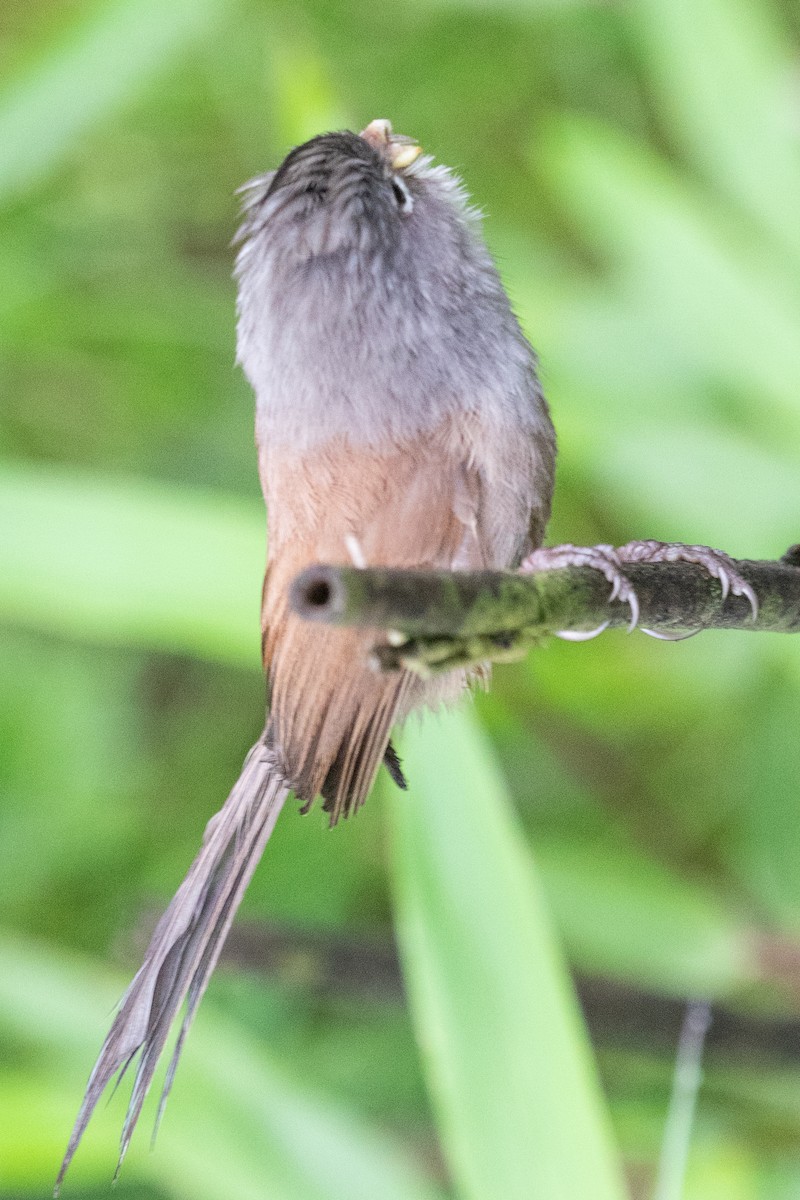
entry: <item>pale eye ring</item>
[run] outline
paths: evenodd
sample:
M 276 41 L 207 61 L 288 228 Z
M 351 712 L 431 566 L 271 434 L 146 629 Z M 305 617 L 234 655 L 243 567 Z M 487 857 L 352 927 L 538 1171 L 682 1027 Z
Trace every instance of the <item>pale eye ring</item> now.
M 395 175 L 391 180 L 391 187 L 394 198 L 398 208 L 401 212 L 407 214 L 413 209 L 413 201 L 409 190 L 404 181 Z

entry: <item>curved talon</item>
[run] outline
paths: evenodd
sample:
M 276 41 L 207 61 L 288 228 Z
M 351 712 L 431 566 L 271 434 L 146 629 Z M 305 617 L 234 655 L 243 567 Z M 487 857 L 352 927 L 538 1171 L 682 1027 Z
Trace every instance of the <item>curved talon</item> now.
M 575 630 L 557 631 L 553 635 L 562 640 L 573 642 L 584 642 L 592 639 L 598 636 L 608 628 L 611 620 L 607 620 L 594 630 L 586 631 Z
M 634 590 L 630 588 L 630 593 L 626 598 L 631 610 L 631 618 L 629 623 L 627 632 L 631 633 L 637 628 L 640 612 L 638 598 Z
M 655 639 L 664 641 L 675 642 L 688 639 L 700 633 L 702 629 L 693 630 L 686 633 L 673 633 L 665 631 L 658 631 L 640 627 L 641 632 Z
M 610 584 L 609 604 L 615 601 L 629 604 L 631 614 L 627 632 L 633 632 L 639 624 L 640 610 L 637 594 L 624 573 L 624 563 L 687 562 L 700 566 L 720 583 L 722 603 L 732 594 L 746 598 L 750 605 L 754 622 L 758 619 L 759 603 L 753 589 L 738 572 L 734 561 L 724 552 L 703 546 L 647 540 L 630 542 L 616 549 L 609 545 L 601 544 L 591 547 L 581 547 L 570 544 L 534 550 L 519 566 L 520 573 L 567 567 L 590 567 L 601 572 Z M 607 629 L 611 621 L 606 621 L 594 631 L 561 631 L 556 635 L 564 640 L 577 642 L 589 640 Z M 648 635 L 662 641 L 679 641 L 694 636 L 699 630 L 677 634 L 644 629 Z
M 720 583 L 723 604 L 730 594 L 746 598 L 750 605 L 754 622 L 758 618 L 759 604 L 753 589 L 736 569 L 735 561 L 724 552 L 705 546 L 676 543 L 665 543 L 652 540 L 630 542 L 618 549 L 617 554 L 620 562 L 682 562 L 693 563 L 702 567 Z
M 734 589 L 734 594 L 742 596 L 747 599 L 750 604 L 753 622 L 757 622 L 759 611 L 759 601 L 752 587 L 745 582 L 740 589 Z
M 520 573 L 571 567 L 587 567 L 599 571 L 610 584 L 609 604 L 618 600 L 629 605 L 631 614 L 628 630 L 633 631 L 638 623 L 640 612 L 638 599 L 634 590 L 624 573 L 618 554 L 610 544 L 600 544 L 589 547 L 581 547 L 569 543 L 549 548 L 539 548 L 527 556 L 519 566 Z M 595 636 L 608 627 L 611 621 L 607 621 L 595 631 L 586 632 L 564 631 L 558 634 L 566 640 L 583 641 Z

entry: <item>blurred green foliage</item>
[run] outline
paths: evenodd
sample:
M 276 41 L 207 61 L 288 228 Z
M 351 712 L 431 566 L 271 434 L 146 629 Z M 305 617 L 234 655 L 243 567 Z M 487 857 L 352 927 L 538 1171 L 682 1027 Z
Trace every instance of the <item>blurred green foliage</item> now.
M 466 177 L 522 322 L 539 350 L 562 450 L 551 540 L 622 542 L 638 535 L 709 542 L 741 556 L 776 557 L 800 537 L 800 17 L 791 0 L 403 0 L 384 13 L 362 0 L 112 0 L 33 0 L 0 8 L 0 922 L 0 1198 L 48 1194 L 107 1014 L 136 964 L 142 915 L 171 896 L 261 725 L 265 695 L 258 665 L 258 608 L 264 525 L 252 444 L 252 397 L 234 366 L 234 189 L 312 133 L 385 116 Z M 518 667 L 500 669 L 472 713 L 430 719 L 407 737 L 412 795 L 380 789 L 357 820 L 328 834 L 321 815 L 284 814 L 243 908 L 253 930 L 296 929 L 298 950 L 277 970 L 219 971 L 189 1044 L 155 1154 L 136 1140 L 116 1195 L 124 1197 L 419 1198 L 620 1198 L 619 1149 L 632 1197 L 651 1195 L 677 1031 L 659 1020 L 665 1000 L 704 994 L 754 1039 L 711 1039 L 684 1200 L 787 1200 L 800 1195 L 800 809 L 797 783 L 800 647 L 793 638 L 712 633 L 677 646 L 611 633 L 589 645 L 548 644 Z M 66 1185 L 74 1197 L 108 1194 L 122 1101 L 99 1113 Z M 394 911 L 411 1004 L 370 991 L 370 946 L 390 944 Z M 329 932 L 355 947 L 349 988 L 323 977 L 303 937 Z M 580 973 L 613 1137 L 561 955 Z M 592 980 L 616 987 L 613 1020 L 592 1005 Z

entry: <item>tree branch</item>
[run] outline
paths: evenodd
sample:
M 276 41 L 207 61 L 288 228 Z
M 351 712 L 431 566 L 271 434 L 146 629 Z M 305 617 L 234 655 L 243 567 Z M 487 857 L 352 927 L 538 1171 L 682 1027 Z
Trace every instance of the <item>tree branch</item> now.
M 405 571 L 385 568 L 363 569 L 320 565 L 309 568 L 296 577 L 289 596 L 292 610 L 305 619 L 385 631 L 390 641 L 374 648 L 375 663 L 383 670 L 411 669 L 422 675 L 487 661 L 505 661 L 522 656 L 532 644 L 558 632 L 591 630 L 607 622 L 610 627 L 628 626 L 631 612 L 627 604 L 609 600 L 609 582 L 596 570 L 584 567 L 542 571 L 524 575 L 513 572 Z M 699 566 L 683 563 L 629 563 L 623 567 L 638 596 L 641 628 L 673 636 L 714 628 L 800 633 L 800 547 L 794 545 L 780 561 L 736 561 L 736 569 L 754 589 L 760 603 L 755 621 L 747 599 L 730 595 L 723 601 L 720 583 Z

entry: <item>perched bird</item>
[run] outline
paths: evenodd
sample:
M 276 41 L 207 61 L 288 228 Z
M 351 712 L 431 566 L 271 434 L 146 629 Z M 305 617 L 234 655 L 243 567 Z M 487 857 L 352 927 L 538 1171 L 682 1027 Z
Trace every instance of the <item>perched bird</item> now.
M 102 1091 L 139 1056 L 121 1139 L 121 1164 L 174 1019 L 185 1000 L 186 1009 L 163 1089 L 159 1119 L 189 1026 L 218 959 L 226 934 L 289 792 L 308 809 L 319 795 L 333 825 L 363 804 L 382 761 L 399 786 L 406 786 L 390 732 L 413 708 L 457 697 L 469 679 L 462 669 L 428 682 L 407 673 L 380 675 L 368 663 L 376 632 L 304 623 L 288 609 L 291 581 L 310 564 L 353 562 L 359 566 L 460 569 L 589 565 L 602 571 L 636 618 L 636 600 L 621 568 L 625 560 L 687 559 L 702 564 L 734 592 L 756 600 L 727 557 L 706 548 L 637 541 L 616 552 L 610 546 L 541 548 L 553 491 L 556 438 L 536 372 L 536 357 L 520 328 L 482 238 L 479 216 L 454 173 L 423 155 L 414 140 L 394 134 L 388 120 L 374 120 L 361 133 L 327 132 L 292 150 L 278 169 L 247 184 L 238 258 L 238 358 L 255 391 L 259 470 L 268 514 L 268 558 L 262 605 L 262 644 L 269 696 L 266 724 L 224 806 L 208 823 L 200 852 L 154 932 L 142 965 L 126 993 L 92 1072 L 57 1181 L 58 1189 Z
M 328 132 L 294 149 L 276 170 L 247 184 L 238 258 L 238 358 L 255 391 L 259 470 L 268 513 L 268 558 L 262 606 L 263 654 L 269 697 L 266 724 L 225 804 L 207 825 L 201 850 L 152 936 L 143 963 L 125 995 L 92 1073 L 56 1184 L 58 1189 L 99 1097 L 115 1074 L 139 1056 L 121 1140 L 121 1163 L 172 1023 L 185 999 L 186 1009 L 162 1095 L 162 1109 L 187 1032 L 239 903 L 290 790 L 309 808 L 319 794 L 333 824 L 363 804 L 382 761 L 401 787 L 405 783 L 389 734 L 412 708 L 457 696 L 467 681 L 462 670 L 431 683 L 406 674 L 379 676 L 367 662 L 376 634 L 307 624 L 287 610 L 287 588 L 300 569 L 317 562 L 460 569 L 509 568 L 541 543 L 551 507 L 556 437 L 537 377 L 535 355 L 520 329 L 481 234 L 479 217 L 454 173 L 424 155 L 414 140 L 393 134 L 389 121 L 375 119 L 362 133 Z

